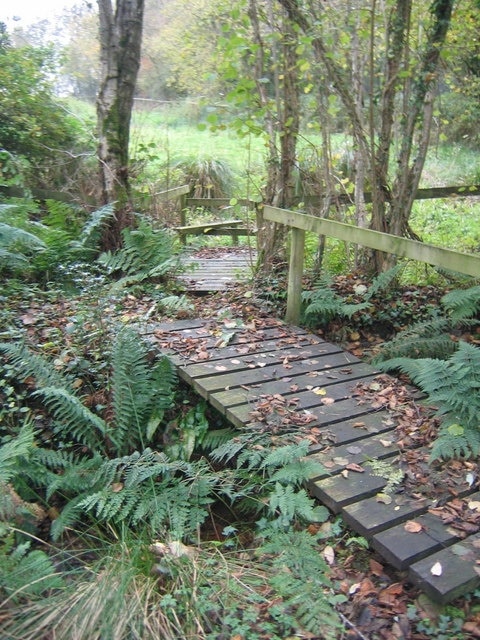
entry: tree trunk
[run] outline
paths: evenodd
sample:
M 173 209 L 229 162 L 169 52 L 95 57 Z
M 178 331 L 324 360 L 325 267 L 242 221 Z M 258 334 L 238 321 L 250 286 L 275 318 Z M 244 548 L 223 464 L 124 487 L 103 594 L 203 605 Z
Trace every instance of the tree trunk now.
M 271 53 L 271 72 L 266 67 L 265 47 L 261 31 L 258 8 L 256 0 L 250 0 L 248 12 L 253 31 L 256 48 L 256 60 L 254 72 L 261 105 L 265 108 L 266 129 L 268 133 L 268 147 L 267 180 L 264 202 L 273 206 L 287 207 L 291 204 L 295 189 L 296 147 L 299 128 L 299 97 L 297 59 L 298 34 L 284 15 L 281 27 L 281 46 L 277 47 L 274 41 Z M 274 261 L 285 257 L 285 242 L 286 231 L 282 225 L 263 221 L 259 230 L 258 244 L 260 251 L 259 264 L 263 270 L 268 271 Z M 273 72 L 274 97 L 269 96 L 263 79 Z M 273 9 L 269 2 L 270 13 L 268 17 L 273 27 Z
M 122 229 L 133 224 L 133 216 L 130 197 L 129 174 L 129 148 L 130 126 L 136 80 L 140 63 L 144 5 L 144 0 L 117 0 L 114 11 L 111 0 L 97 0 L 99 9 L 99 29 L 101 52 L 101 79 L 97 102 L 97 114 L 99 175 L 103 204 L 115 202 L 115 220 L 106 230 L 103 240 L 104 249 L 115 249 L 121 245 L 121 233 Z
M 286 9 L 291 20 L 307 34 L 313 34 L 312 47 L 314 55 L 324 68 L 332 86 L 341 100 L 350 124 L 360 162 L 369 169 L 372 195 L 372 213 L 370 223 L 372 229 L 402 236 L 410 234 L 409 219 L 423 169 L 428 148 L 439 59 L 450 24 L 454 0 L 432 0 L 429 10 L 426 44 L 415 53 L 418 63 L 414 62 L 409 50 L 410 23 L 412 12 L 412 0 L 395 0 L 390 6 L 384 35 L 385 45 L 384 73 L 376 75 L 381 83 L 379 106 L 374 105 L 373 85 L 370 87 L 369 106 L 369 133 L 363 124 L 362 101 L 356 97 L 348 80 L 348 75 L 315 27 L 315 22 L 310 14 L 302 9 L 298 0 L 278 0 Z M 390 266 L 392 258 L 376 251 L 372 258 L 371 266 L 377 273 Z M 376 29 L 375 22 L 376 0 L 370 0 L 371 20 L 370 46 L 372 51 Z M 399 149 L 391 176 L 391 155 L 396 143 Z M 372 78 L 374 61 L 371 53 L 370 72 Z

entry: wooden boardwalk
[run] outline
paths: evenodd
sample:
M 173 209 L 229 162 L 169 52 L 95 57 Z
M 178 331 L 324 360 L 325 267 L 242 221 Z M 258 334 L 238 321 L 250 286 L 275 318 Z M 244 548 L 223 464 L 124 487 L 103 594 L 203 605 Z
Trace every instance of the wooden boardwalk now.
M 235 283 L 247 281 L 252 276 L 257 257 L 255 250 L 251 250 L 247 247 L 231 247 L 216 250 L 214 254 L 194 254 L 185 258 L 183 262 L 186 268 L 185 272 L 178 276 L 177 280 L 189 291 L 202 292 L 224 291 Z
M 153 343 L 175 363 L 180 377 L 208 401 L 237 428 L 260 423 L 265 428 L 275 431 L 286 417 L 312 439 L 311 454 L 325 466 L 323 475 L 310 479 L 310 493 L 336 514 L 340 514 L 354 531 L 367 538 L 371 546 L 392 566 L 408 573 L 409 579 L 435 600 L 444 603 L 480 585 L 480 497 L 476 466 L 460 463 L 434 470 L 428 477 L 428 451 L 415 450 L 415 429 L 419 427 L 414 403 L 406 397 L 404 405 L 414 407 L 405 413 L 403 405 L 393 406 L 385 400 L 394 379 L 379 375 L 375 369 L 339 347 L 301 329 L 271 318 L 245 323 L 240 320 L 188 320 L 151 326 L 146 332 Z M 399 442 L 398 428 L 402 420 L 412 431 L 411 444 Z M 412 449 L 415 453 L 415 464 L 407 465 Z

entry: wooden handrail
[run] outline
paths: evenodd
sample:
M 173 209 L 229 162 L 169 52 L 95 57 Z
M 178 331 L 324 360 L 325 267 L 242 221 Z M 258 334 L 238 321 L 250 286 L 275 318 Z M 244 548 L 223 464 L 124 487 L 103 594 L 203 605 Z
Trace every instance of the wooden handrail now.
M 292 228 L 292 237 L 287 298 L 287 306 L 286 321 L 292 323 L 298 323 L 300 317 L 301 297 L 301 284 L 303 272 L 305 231 L 309 231 L 367 247 L 395 255 L 399 257 L 405 257 L 475 277 L 480 277 L 480 256 L 455 251 L 396 236 L 306 214 L 269 206 L 265 206 L 263 213 L 265 219 L 288 226 Z

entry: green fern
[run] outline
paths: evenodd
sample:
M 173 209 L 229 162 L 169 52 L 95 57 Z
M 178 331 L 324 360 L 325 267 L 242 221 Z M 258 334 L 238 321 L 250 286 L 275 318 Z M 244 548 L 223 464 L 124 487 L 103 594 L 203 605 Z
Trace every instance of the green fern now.
M 261 529 L 272 527 L 285 529 L 298 521 L 322 522 L 328 518 L 328 512 L 323 506 L 315 506 L 315 502 L 310 498 L 302 487 L 313 477 L 320 474 L 324 469 L 320 464 L 307 457 L 310 444 L 307 440 L 289 443 L 279 446 L 274 446 L 267 435 L 261 435 L 251 432 L 235 438 L 212 452 L 211 457 L 216 461 L 235 461 L 236 468 L 234 476 L 242 484 L 235 498 L 240 498 L 240 509 L 262 515 L 259 525 Z
M 107 222 L 113 218 L 114 214 L 114 208 L 112 204 L 108 204 L 103 207 L 91 213 L 88 219 L 84 225 L 77 241 L 72 242 L 72 247 L 80 250 L 83 252 L 86 250 L 96 250 L 99 246 L 104 228 Z
M 217 477 L 209 471 L 208 467 L 203 463 L 192 464 L 179 461 L 170 461 L 163 455 L 147 449 L 141 454 L 137 452 L 128 456 L 105 462 L 99 469 L 92 482 L 92 490 L 76 503 L 76 510 L 94 513 L 97 521 L 121 522 L 125 521 L 134 526 L 141 523 L 150 527 L 153 535 L 157 535 L 166 530 L 179 539 L 193 534 L 208 515 L 208 506 L 213 500 L 213 491 L 218 483 Z M 56 536 L 60 533 L 57 525 Z
M 19 470 L 18 461 L 21 458 L 26 459 L 31 456 L 34 446 L 34 434 L 32 424 L 27 422 L 21 429 L 16 437 L 4 443 L 0 448 L 0 485 L 10 482 L 13 477 L 18 474 Z
M 453 457 L 457 455 L 469 455 L 476 457 L 480 452 L 480 348 L 462 341 L 447 361 L 429 358 L 419 359 L 397 358 L 381 363 L 380 368 L 384 370 L 399 370 L 409 376 L 428 396 L 428 401 L 437 407 L 437 414 L 443 420 L 438 439 L 432 450 L 432 458 L 445 457 Z
M 404 357 L 417 358 L 428 357 L 445 359 L 455 352 L 458 346 L 458 341 L 451 337 L 460 332 L 472 331 L 480 325 L 480 321 L 473 317 L 480 311 L 480 286 L 475 286 L 465 290 L 453 290 L 442 297 L 443 314 L 441 317 L 414 324 L 410 327 L 398 333 L 394 339 L 382 345 L 380 351 L 372 361 L 376 365 L 386 360 Z
M 0 271 L 12 271 L 26 269 L 32 267 L 32 260 L 37 254 L 46 250 L 46 245 L 38 236 L 23 229 L 0 222 Z
M 171 272 L 177 267 L 178 260 L 175 256 L 175 236 L 165 230 L 156 230 L 147 221 L 141 220 L 136 229 L 127 228 L 122 232 L 124 247 L 115 253 L 108 252 L 101 255 L 98 260 L 110 274 L 120 273 L 124 275 L 112 287 L 116 289 L 148 279 L 161 277 Z
M 317 282 L 313 290 L 302 293 L 302 301 L 307 304 L 304 313 L 307 324 L 311 324 L 323 326 L 327 324 L 333 319 L 338 316 L 350 318 L 357 312 L 370 308 L 371 304 L 370 299 L 386 288 L 397 278 L 399 273 L 405 266 L 399 263 L 387 271 L 380 274 L 374 279 L 369 287 L 363 295 L 364 301 L 356 303 L 349 303 L 332 289 L 333 281 L 329 275 L 323 275 Z
M 137 447 L 142 448 L 153 438 L 164 416 L 166 410 L 172 406 L 176 381 L 175 371 L 168 358 L 164 357 L 150 363 L 147 343 L 141 340 L 136 332 L 127 328 L 120 332 L 115 341 L 112 358 L 113 372 L 111 382 L 115 420 L 113 439 L 120 454 Z
M 64 582 L 60 575 L 56 573 L 52 560 L 41 550 L 30 551 L 30 541 L 20 544 L 8 552 L 11 543 L 7 538 L 0 542 L 0 592 L 4 592 L 8 599 L 14 602 L 40 597 L 53 589 L 64 587 Z
M 324 640 L 333 640 L 341 635 L 342 625 L 334 606 L 346 598 L 333 596 L 328 567 L 318 549 L 319 540 L 305 531 L 274 531 L 260 547 L 258 552 L 271 558 L 272 569 L 269 580 L 271 586 L 282 599 L 281 609 L 290 611 L 300 628 L 317 636 L 320 628 Z
M 480 313 L 480 284 L 466 289 L 454 290 L 450 292 L 442 297 L 442 302 L 453 321 L 457 321 L 471 318 Z

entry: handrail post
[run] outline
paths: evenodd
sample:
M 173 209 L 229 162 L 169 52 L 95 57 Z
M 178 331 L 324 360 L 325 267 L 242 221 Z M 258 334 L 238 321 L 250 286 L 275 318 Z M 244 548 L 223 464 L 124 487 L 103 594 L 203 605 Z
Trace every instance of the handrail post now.
M 302 294 L 302 284 L 304 261 L 305 231 L 298 228 L 292 227 L 291 232 L 291 248 L 289 270 L 288 280 L 286 322 L 294 325 L 299 323 L 300 317 Z

